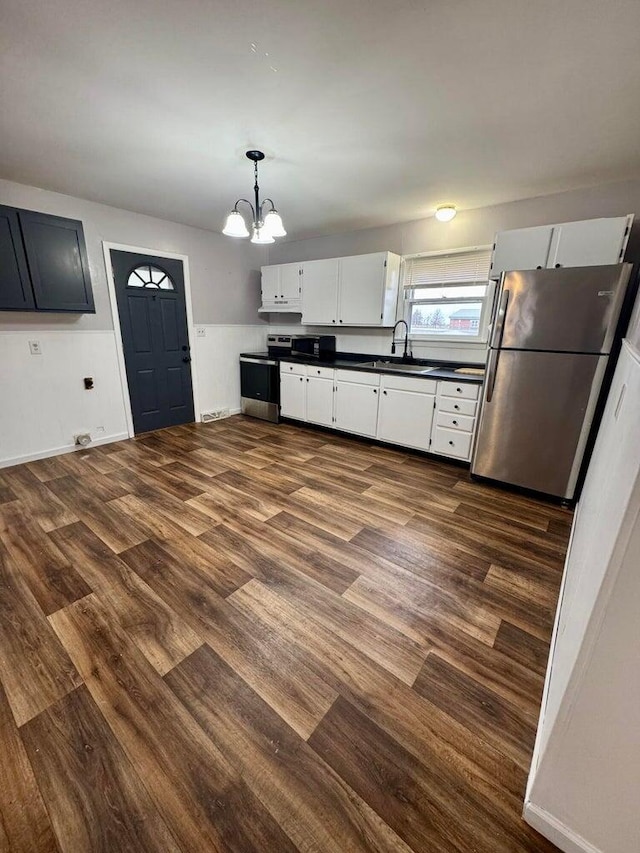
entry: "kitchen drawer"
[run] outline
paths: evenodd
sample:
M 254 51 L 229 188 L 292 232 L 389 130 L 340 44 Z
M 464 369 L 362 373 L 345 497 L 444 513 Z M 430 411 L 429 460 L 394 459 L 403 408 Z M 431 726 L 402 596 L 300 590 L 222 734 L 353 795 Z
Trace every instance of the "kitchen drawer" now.
M 315 365 L 306 365 L 306 375 L 309 377 L 313 376 L 319 378 L 334 379 L 334 368 L 322 367 Z
M 380 383 L 380 374 L 365 371 L 336 369 L 335 376 L 336 381 L 348 383 L 357 383 L 377 387 Z
M 431 448 L 432 452 L 469 461 L 473 435 L 472 434 L 444 428 L 440 427 L 436 427 L 433 433 Z
M 436 391 L 437 384 L 435 380 L 431 380 L 412 377 L 383 374 L 381 376 L 381 388 L 389 390 L 409 391 L 433 395 Z
M 459 383 L 444 381 L 439 382 L 439 395 L 443 396 L 474 400 L 478 399 L 480 389 L 481 385 L 468 383 Z
M 440 411 L 438 410 L 436 418 L 436 426 L 470 433 L 473 432 L 475 421 L 474 417 Z
M 281 361 L 280 366 L 280 374 L 285 373 L 286 374 L 291 373 L 295 375 L 306 375 L 306 365 Z
M 438 412 L 449 412 L 453 414 L 458 414 L 471 417 L 475 415 L 477 403 L 472 400 L 460 399 L 445 397 L 439 397 L 437 403 Z

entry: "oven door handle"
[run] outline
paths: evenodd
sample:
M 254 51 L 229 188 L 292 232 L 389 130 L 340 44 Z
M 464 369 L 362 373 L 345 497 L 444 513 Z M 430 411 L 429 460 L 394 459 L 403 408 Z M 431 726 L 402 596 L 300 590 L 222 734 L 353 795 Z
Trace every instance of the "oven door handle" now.
M 260 359 L 256 359 L 244 357 L 240 357 L 240 363 L 246 363 L 262 365 L 271 366 L 277 366 L 279 362 L 272 360 Z

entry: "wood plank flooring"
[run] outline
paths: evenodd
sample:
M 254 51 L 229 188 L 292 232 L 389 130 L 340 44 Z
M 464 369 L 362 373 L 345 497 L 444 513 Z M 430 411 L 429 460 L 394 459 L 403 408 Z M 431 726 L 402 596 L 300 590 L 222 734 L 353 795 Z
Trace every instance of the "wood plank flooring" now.
M 549 853 L 555 849 L 520 818 L 571 515 L 570 511 L 472 481 L 464 468 L 312 429 L 269 424 L 236 416 L 215 424 L 178 427 L 121 442 L 0 471 L 0 849 L 17 853 L 147 851 L 301 853 L 449 853 Z

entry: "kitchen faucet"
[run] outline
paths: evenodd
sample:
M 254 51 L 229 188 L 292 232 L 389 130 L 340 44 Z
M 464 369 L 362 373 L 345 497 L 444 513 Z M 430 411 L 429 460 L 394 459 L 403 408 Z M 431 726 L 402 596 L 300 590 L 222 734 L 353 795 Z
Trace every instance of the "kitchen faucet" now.
M 396 348 L 396 344 L 395 335 L 397 327 L 401 324 L 405 324 L 405 334 L 404 343 L 403 362 L 413 358 L 413 355 L 411 351 L 408 352 L 408 344 L 409 328 L 407 323 L 403 318 L 402 320 L 397 321 L 393 329 L 392 334 L 391 354 L 395 354 Z

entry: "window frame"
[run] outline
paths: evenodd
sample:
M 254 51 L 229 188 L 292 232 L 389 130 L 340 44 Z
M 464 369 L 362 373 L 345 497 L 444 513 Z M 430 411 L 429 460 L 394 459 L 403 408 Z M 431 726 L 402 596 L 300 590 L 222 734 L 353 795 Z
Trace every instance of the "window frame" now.
M 414 342 L 435 343 L 440 342 L 449 344 L 454 343 L 460 345 L 480 345 L 488 343 L 490 321 L 495 293 L 495 282 L 487 278 L 486 284 L 487 288 L 484 297 L 455 297 L 456 304 L 477 303 L 481 301 L 482 305 L 477 335 L 420 333 L 411 330 L 411 317 L 414 306 L 439 306 L 454 301 L 453 297 L 449 300 L 445 297 L 429 299 L 420 299 L 410 296 L 415 289 L 405 288 L 404 282 L 407 266 L 406 262 L 419 258 L 491 250 L 491 244 L 419 253 L 404 256 L 402 260 L 402 271 L 400 297 L 403 301 L 401 318 L 406 321 L 409 328 L 409 339 Z M 443 289 L 464 286 L 463 282 L 443 282 L 431 286 Z M 482 286 L 485 282 L 474 282 Z

